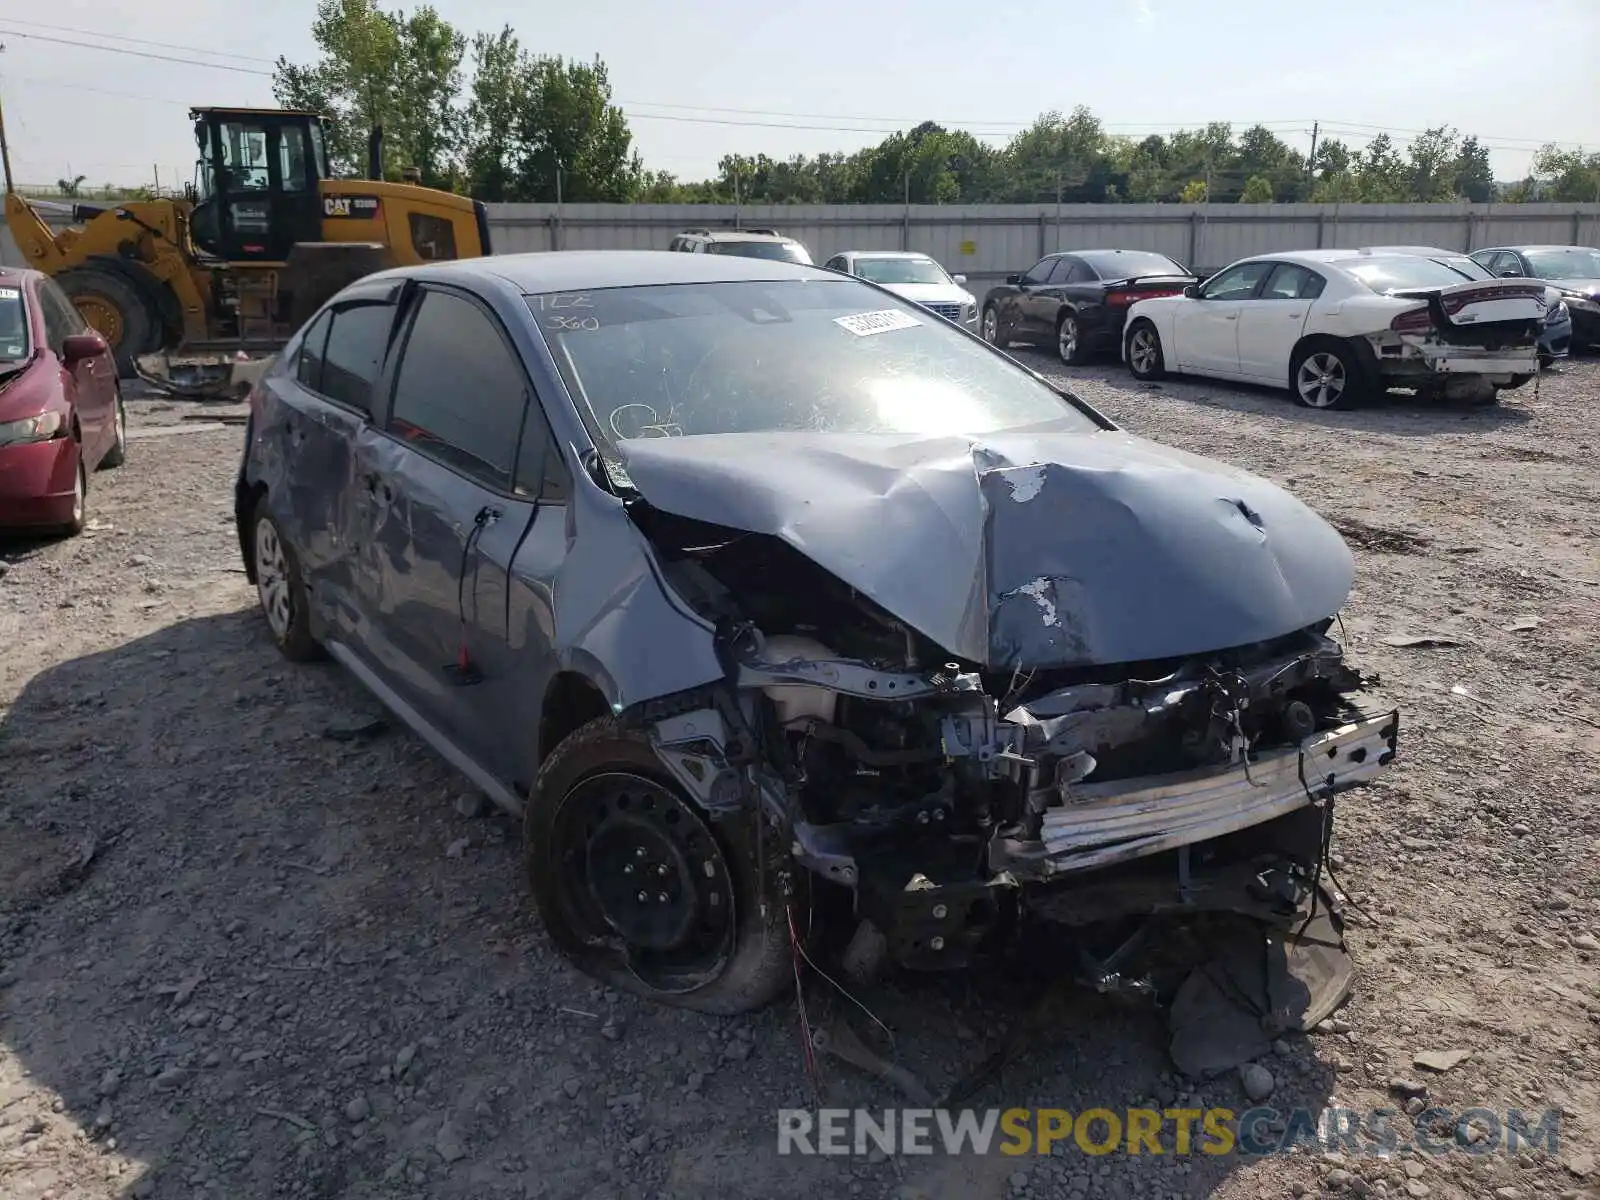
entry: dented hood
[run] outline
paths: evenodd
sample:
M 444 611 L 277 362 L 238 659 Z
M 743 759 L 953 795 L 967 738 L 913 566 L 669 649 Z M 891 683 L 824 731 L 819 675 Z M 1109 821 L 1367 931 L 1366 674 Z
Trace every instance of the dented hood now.
M 1331 616 L 1342 607 L 1353 580 L 1353 558 L 1336 531 L 1285 491 L 1253 475 L 1116 431 L 1081 432 L 1034 428 L 972 437 L 819 433 L 729 434 L 624 441 L 618 446 L 633 485 L 651 506 L 678 515 L 780 538 L 957 657 L 993 668 L 1084 666 L 1184 656 L 1271 639 Z

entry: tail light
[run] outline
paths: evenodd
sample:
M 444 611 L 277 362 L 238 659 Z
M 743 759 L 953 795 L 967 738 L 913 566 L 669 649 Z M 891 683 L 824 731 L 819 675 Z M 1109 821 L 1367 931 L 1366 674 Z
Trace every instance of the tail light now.
M 1113 307 L 1127 307 L 1143 299 L 1173 296 L 1181 294 L 1181 289 L 1167 289 L 1135 292 L 1125 291 L 1113 291 L 1107 294 L 1106 301 L 1107 305 Z
M 1433 326 L 1432 318 L 1429 309 L 1425 306 L 1400 312 L 1391 320 L 1390 329 L 1395 332 L 1404 333 L 1417 333 L 1429 331 Z

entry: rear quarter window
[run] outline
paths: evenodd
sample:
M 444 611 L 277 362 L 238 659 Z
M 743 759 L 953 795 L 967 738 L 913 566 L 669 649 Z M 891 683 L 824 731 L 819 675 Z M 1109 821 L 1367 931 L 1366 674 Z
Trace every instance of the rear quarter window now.
M 372 411 L 373 388 L 381 370 L 395 311 L 390 304 L 357 304 L 334 310 L 322 363 L 319 393 L 330 399 L 368 413 Z

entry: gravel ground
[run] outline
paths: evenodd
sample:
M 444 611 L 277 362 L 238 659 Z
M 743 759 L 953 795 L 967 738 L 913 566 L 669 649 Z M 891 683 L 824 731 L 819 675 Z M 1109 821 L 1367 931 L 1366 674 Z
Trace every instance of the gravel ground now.
M 1551 1153 L 1335 1158 L 1309 1150 L 1263 1159 L 1149 1156 L 779 1158 L 774 1109 L 811 1104 L 790 1000 L 748 1019 L 720 1020 L 655 1008 L 598 988 L 556 959 L 529 909 L 513 827 L 478 810 L 455 772 L 404 732 L 337 738 L 375 715 L 374 704 L 334 667 L 290 668 L 272 650 L 240 570 L 229 505 L 239 428 L 180 426 L 186 407 L 136 401 L 129 465 L 92 481 L 92 530 L 69 544 L 0 544 L 0 1195 L 42 1197 L 868 1197 L 915 1198 L 1348 1195 L 1510 1197 L 1592 1195 L 1600 1137 L 1600 703 L 1600 542 L 1600 361 L 1575 362 L 1491 411 L 1424 408 L 1400 398 L 1356 413 L 1308 414 L 1276 394 L 1190 381 L 1140 389 L 1115 365 L 1070 371 L 1071 386 L 1134 431 L 1243 465 L 1288 485 L 1339 525 L 1358 553 L 1359 587 L 1344 617 L 1351 649 L 1404 712 L 1401 763 L 1382 784 L 1342 799 L 1335 866 L 1369 918 L 1351 917 L 1359 991 L 1326 1032 L 1285 1041 L 1266 1063 L 1275 1105 L 1401 1106 L 1391 1083 L 1411 1079 L 1444 1108 L 1562 1110 L 1560 1147 Z M 976 1106 L 1247 1105 L 1237 1077 L 1202 1084 L 1169 1075 L 1163 1020 L 1076 993 L 1053 1009 L 1054 1037 L 975 1098 Z M 1026 980 L 963 977 L 886 982 L 860 997 L 897 1032 L 900 1056 L 938 1088 L 1024 1015 L 1037 993 Z M 889 1089 L 825 1062 L 830 1104 L 894 1105 Z M 1419 1072 L 1414 1054 L 1467 1051 L 1449 1071 Z

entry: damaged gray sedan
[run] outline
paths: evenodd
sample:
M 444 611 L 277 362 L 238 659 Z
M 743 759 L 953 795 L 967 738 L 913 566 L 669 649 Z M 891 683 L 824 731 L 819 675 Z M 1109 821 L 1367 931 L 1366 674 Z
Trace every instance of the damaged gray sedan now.
M 256 389 L 235 499 L 241 547 L 275 641 L 292 660 L 331 655 L 524 826 L 530 883 L 553 941 L 576 965 L 615 986 L 704 1012 L 741 1012 L 794 983 L 793 940 L 838 927 L 852 959 L 946 970 L 1007 950 L 1032 923 L 1121 928 L 1167 913 L 1240 913 L 1270 933 L 1301 927 L 1333 899 L 1322 883 L 1335 794 L 1374 778 L 1394 757 L 1399 714 L 1356 705 L 1364 681 L 1329 634 L 1353 581 L 1352 555 L 1332 528 L 1281 489 L 1244 472 L 1135 437 L 980 340 L 867 282 L 804 266 L 723 256 L 578 252 L 495 257 L 382 272 L 347 288 L 300 332 Z

